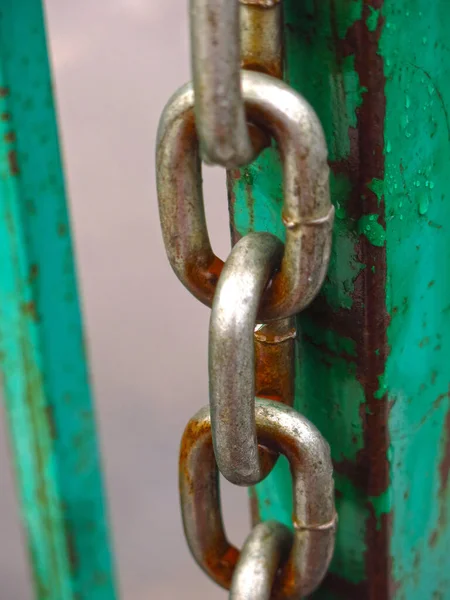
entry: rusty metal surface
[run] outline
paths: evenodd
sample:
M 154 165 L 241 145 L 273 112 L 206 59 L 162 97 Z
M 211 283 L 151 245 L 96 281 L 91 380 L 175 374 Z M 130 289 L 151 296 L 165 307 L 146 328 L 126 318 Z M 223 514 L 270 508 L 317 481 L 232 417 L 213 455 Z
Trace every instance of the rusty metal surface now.
M 314 426 L 306 419 L 291 408 L 268 400 L 257 399 L 255 412 L 258 437 L 262 445 L 275 452 L 284 454 L 290 462 L 293 481 L 293 503 L 294 541 L 289 557 L 278 578 L 271 597 L 275 600 L 295 600 L 312 592 L 319 584 L 326 572 L 333 552 L 336 522 L 332 468 L 328 445 Z M 205 407 L 193 417 L 186 428 L 181 445 L 179 479 L 182 514 L 185 533 L 192 553 L 201 568 L 222 587 L 229 588 L 234 570 L 239 559 L 239 551 L 227 541 L 221 515 L 218 473 L 213 450 L 209 407 Z
M 260 73 L 242 72 L 243 91 L 250 119 L 259 126 L 268 130 L 279 144 L 284 164 L 284 196 L 283 223 L 286 229 L 286 245 L 279 272 L 274 277 L 263 298 L 257 320 L 263 321 L 286 317 L 297 313 L 311 302 L 323 282 L 329 259 L 334 211 L 329 198 L 329 171 L 326 159 L 326 147 L 321 126 L 312 108 L 288 86 Z M 158 136 L 157 160 L 157 181 L 160 215 L 167 254 L 174 271 L 182 282 L 200 300 L 210 306 L 223 263 L 212 252 L 205 221 L 202 193 L 200 186 L 200 162 L 193 115 L 194 96 L 191 86 L 187 84 L 170 100 L 161 118 Z

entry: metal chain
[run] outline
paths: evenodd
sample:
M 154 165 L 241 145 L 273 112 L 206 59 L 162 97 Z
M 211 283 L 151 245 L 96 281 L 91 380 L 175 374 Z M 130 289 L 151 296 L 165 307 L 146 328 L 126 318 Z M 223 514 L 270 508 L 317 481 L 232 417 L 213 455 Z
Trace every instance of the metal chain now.
M 261 344 L 261 324 L 281 319 L 272 331 L 293 337 L 291 317 L 310 304 L 323 283 L 329 260 L 334 210 L 330 200 L 326 142 L 319 120 L 310 104 L 283 82 L 262 73 L 241 71 L 240 39 L 245 49 L 246 66 L 268 65 L 275 56 L 273 75 L 281 75 L 281 24 L 278 0 L 241 0 L 241 23 L 238 0 L 190 0 L 193 80 L 174 95 L 165 108 L 158 128 L 156 162 L 158 200 L 163 236 L 169 261 L 178 278 L 201 302 L 212 307 L 209 343 L 210 404 L 191 419 L 182 438 L 179 468 L 180 503 L 185 534 L 194 559 L 212 579 L 230 591 L 230 600 L 296 600 L 313 592 L 322 581 L 332 557 L 337 519 L 334 504 L 334 487 L 329 446 L 312 423 L 289 406 L 255 397 L 255 360 L 254 337 Z M 207 231 L 201 184 L 201 159 L 230 168 L 245 165 L 255 158 L 269 135 L 276 140 L 283 162 L 283 222 L 286 228 L 286 245 L 269 233 L 250 233 L 235 245 L 225 264 L 213 253 Z M 255 525 L 241 552 L 229 544 L 224 532 L 220 506 L 219 471 L 234 484 L 250 486 L 266 478 L 281 453 L 287 457 L 293 478 L 293 532 L 276 521 Z M 272 7 L 279 11 L 269 19 L 253 10 Z

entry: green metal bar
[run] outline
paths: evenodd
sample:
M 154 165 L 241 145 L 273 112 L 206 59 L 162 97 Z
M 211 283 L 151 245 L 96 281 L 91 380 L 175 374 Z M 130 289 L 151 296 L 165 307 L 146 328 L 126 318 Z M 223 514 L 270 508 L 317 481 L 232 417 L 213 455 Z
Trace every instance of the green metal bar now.
M 85 355 L 62 167 L 60 156 L 41 0 L 0 0 L 0 262 L 2 270 L 0 281 L 0 358 L 8 423 L 24 523 L 31 558 L 36 597 L 40 600 L 112 600 L 116 598 L 104 505 L 99 457 Z
M 330 272 L 321 295 L 300 318 L 296 406 L 314 422 L 330 442 L 335 466 L 339 525 L 336 551 L 330 574 L 314 597 L 326 599 L 447 599 L 450 587 L 448 552 L 450 545 L 450 374 L 450 236 L 448 230 L 450 218 L 450 127 L 448 114 L 450 98 L 450 50 L 447 31 L 450 20 L 450 4 L 445 0 L 285 0 L 287 80 L 311 102 L 321 118 L 329 144 L 333 201 L 337 212 Z M 279 161 L 275 148 L 270 148 L 230 186 L 230 205 L 234 228 L 240 236 L 252 229 L 267 230 L 284 237 L 280 216 L 282 194 Z M 256 488 L 260 516 L 290 523 L 290 477 L 285 462 L 280 462 L 272 476 Z

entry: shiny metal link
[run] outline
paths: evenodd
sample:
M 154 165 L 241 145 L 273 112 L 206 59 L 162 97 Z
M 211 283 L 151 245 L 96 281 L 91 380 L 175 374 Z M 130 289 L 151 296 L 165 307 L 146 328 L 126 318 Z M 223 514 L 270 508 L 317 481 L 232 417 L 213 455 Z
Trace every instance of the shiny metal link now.
M 286 245 L 280 269 L 265 292 L 258 314 L 259 322 L 295 315 L 308 305 L 320 289 L 328 266 L 331 243 L 331 228 L 335 212 L 330 201 L 326 143 L 320 123 L 313 109 L 305 100 L 284 83 L 262 73 L 242 72 L 241 80 L 249 121 L 271 134 L 278 143 L 284 166 L 284 192 L 283 221 L 286 227 Z M 211 306 L 218 279 L 224 263 L 212 252 L 206 224 L 201 186 L 201 167 L 193 108 L 194 98 L 192 87 L 189 83 L 176 93 L 165 108 L 159 124 L 156 163 L 158 198 L 161 222 L 167 254 L 172 267 L 180 280 L 200 301 Z
M 255 409 L 256 425 L 259 442 L 273 452 L 284 454 L 289 461 L 293 480 L 293 505 L 294 539 L 292 548 L 271 596 L 271 600 L 297 600 L 312 593 L 322 581 L 330 562 L 334 546 L 336 520 L 334 504 L 334 488 L 329 447 L 314 425 L 290 407 L 268 400 L 257 399 Z M 214 456 L 209 408 L 205 407 L 194 416 L 187 426 L 181 442 L 179 470 L 180 499 L 184 530 L 192 554 L 202 569 L 218 584 L 229 590 L 234 570 L 239 560 L 239 551 L 228 542 L 224 530 L 220 504 L 219 475 Z
M 253 146 L 246 120 L 246 113 L 241 86 L 241 45 L 239 0 L 190 0 L 190 23 L 193 83 L 195 94 L 195 112 L 202 156 L 205 162 L 221 165 L 227 168 L 235 168 L 250 163 L 256 157 L 257 151 Z M 269 9 L 278 4 L 279 0 L 241 0 L 242 4 L 257 6 L 263 9 Z M 268 37 L 266 45 L 271 45 L 280 38 L 280 33 L 274 37 L 272 30 L 261 34 L 257 47 L 264 49 L 264 37 Z
M 212 308 L 209 332 L 209 383 L 212 432 L 215 455 L 220 472 L 231 482 L 238 485 L 254 485 L 263 479 L 273 465 L 273 461 L 260 461 L 256 432 L 255 417 L 255 360 L 254 333 L 256 317 L 263 291 L 280 260 L 284 246 L 273 234 L 253 232 L 241 239 L 233 248 L 220 276 Z
M 246 121 L 245 108 L 242 97 L 240 81 L 240 47 L 239 6 L 238 0 L 190 0 L 190 21 L 193 83 L 195 92 L 195 108 L 199 138 L 203 159 L 207 162 L 231 168 L 242 166 L 252 161 L 255 156 Z
M 293 534 L 286 526 L 275 521 L 268 521 L 255 526 L 249 535 L 242 549 L 239 560 L 234 571 L 230 591 L 229 600 L 270 600 L 277 573 L 288 557 L 293 541 Z

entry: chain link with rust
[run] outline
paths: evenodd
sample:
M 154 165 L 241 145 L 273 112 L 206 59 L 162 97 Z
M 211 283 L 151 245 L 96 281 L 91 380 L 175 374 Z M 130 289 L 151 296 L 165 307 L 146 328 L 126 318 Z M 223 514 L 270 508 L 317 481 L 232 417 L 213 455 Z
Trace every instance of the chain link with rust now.
M 191 552 L 202 569 L 220 585 L 230 590 L 230 600 L 295 600 L 310 594 L 322 581 L 332 557 L 337 519 L 334 506 L 334 487 L 329 446 L 312 423 L 282 402 L 256 397 L 255 377 L 255 344 L 282 344 L 296 336 L 292 318 L 312 301 L 323 283 L 329 260 L 334 212 L 330 199 L 326 141 L 317 115 L 307 101 L 277 78 L 281 75 L 282 37 L 280 0 L 241 0 L 241 8 L 237 0 L 190 0 L 193 84 L 186 84 L 172 97 L 163 112 L 158 129 L 156 163 L 158 200 L 163 236 L 169 261 L 178 278 L 201 302 L 212 307 L 209 338 L 210 404 L 191 419 L 183 436 L 180 453 L 179 487 L 183 525 Z M 268 135 L 276 141 L 282 158 L 284 203 L 282 217 L 287 232 L 285 245 L 269 233 L 249 233 L 235 244 L 225 264 L 213 253 L 207 231 L 201 184 L 201 160 L 231 168 L 249 164 L 267 143 Z M 269 475 L 280 453 L 288 457 L 293 480 L 293 532 L 278 522 L 257 523 L 240 552 L 228 543 L 224 532 L 220 506 L 219 471 L 233 484 L 250 486 Z M 293 387 L 292 351 L 272 367 L 289 367 L 291 384 L 275 386 L 284 391 Z M 262 352 L 257 356 L 278 357 L 281 352 Z M 276 374 L 268 378 L 272 387 Z M 263 72 L 242 71 L 241 67 Z

